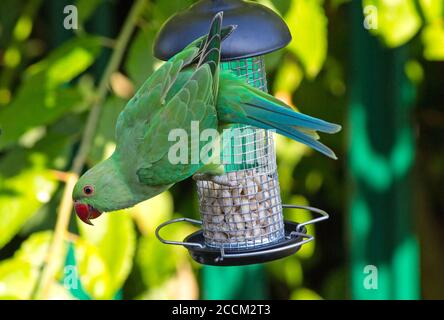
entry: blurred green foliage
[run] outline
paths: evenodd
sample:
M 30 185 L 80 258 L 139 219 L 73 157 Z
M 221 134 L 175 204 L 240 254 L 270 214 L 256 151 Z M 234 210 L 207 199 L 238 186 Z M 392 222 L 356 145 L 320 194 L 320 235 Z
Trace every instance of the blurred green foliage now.
M 67 170 L 77 147 L 88 111 L 85 107 L 95 96 L 95 85 L 102 74 L 92 67 L 103 62 L 102 52 L 108 50 L 113 41 L 95 32 L 92 23 L 105 7 L 120 15 L 115 21 L 120 26 L 129 8 L 129 4 L 112 0 L 77 0 L 80 28 L 61 44 L 55 43 L 50 33 L 64 26 L 51 24 L 54 18 L 53 1 L 21 0 L 2 0 L 0 4 L 0 127 L 2 131 L 0 145 L 0 298 L 27 299 L 34 297 L 36 283 L 47 254 L 61 190 L 60 172 Z M 93 227 L 76 224 L 73 216 L 65 242 L 66 250 L 72 246 L 82 289 L 87 298 L 108 299 L 121 295 L 125 298 L 199 298 L 200 266 L 193 262 L 184 248 L 162 245 L 154 236 L 155 227 L 162 222 L 177 216 L 198 217 L 193 182 L 185 181 L 159 196 L 128 210 L 103 215 Z M 345 249 L 341 237 L 344 233 L 342 222 L 346 199 L 342 162 L 334 163 L 312 153 L 306 147 L 277 136 L 278 167 L 284 202 L 305 205 L 312 203 L 336 213 L 328 224 L 317 230 L 311 225 L 308 231 L 318 237 L 317 241 L 305 246 L 294 256 L 267 264 L 271 297 L 299 299 L 345 298 Z M 308 113 L 343 124 L 347 96 L 346 75 L 348 68 L 347 47 L 347 0 L 258 0 L 283 16 L 289 26 L 294 39 L 288 47 L 266 57 L 270 88 L 274 94 Z M 146 10 L 128 47 L 119 74 L 110 81 L 111 91 L 106 100 L 87 163 L 90 167 L 105 158 L 114 149 L 114 129 L 116 118 L 130 95 L 162 63 L 152 56 L 152 47 L 156 33 L 168 17 L 192 4 L 192 0 L 157 1 L 147 0 Z M 423 48 L 423 56 L 413 56 L 406 67 L 406 73 L 418 86 L 425 78 L 421 60 L 444 60 L 444 6 L 441 0 L 398 1 L 362 0 L 363 6 L 374 6 L 378 13 L 378 28 L 370 30 L 386 47 L 393 48 L 411 41 Z M 62 256 L 59 262 L 58 282 L 52 285 L 51 298 L 74 298 L 76 288 L 65 285 L 71 275 Z M 195 229 L 188 225 L 178 225 L 165 231 L 164 237 L 182 239 Z M 346 145 L 342 135 L 325 138 L 341 159 L 345 159 Z M 286 218 L 298 221 L 310 220 L 310 212 L 287 210 Z

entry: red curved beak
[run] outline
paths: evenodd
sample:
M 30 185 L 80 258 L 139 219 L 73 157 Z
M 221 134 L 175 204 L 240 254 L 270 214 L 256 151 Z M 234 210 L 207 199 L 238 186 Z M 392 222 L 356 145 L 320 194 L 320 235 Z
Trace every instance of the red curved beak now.
M 87 204 L 80 203 L 76 201 L 74 203 L 74 208 L 78 217 L 85 223 L 91 225 L 93 225 L 90 220 L 98 218 L 102 213 L 93 207 Z

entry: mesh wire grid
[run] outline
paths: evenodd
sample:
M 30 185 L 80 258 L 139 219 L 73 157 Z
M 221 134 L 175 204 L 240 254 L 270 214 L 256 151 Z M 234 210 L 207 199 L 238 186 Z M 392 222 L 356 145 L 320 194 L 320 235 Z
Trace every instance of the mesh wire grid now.
M 231 130 L 224 131 L 221 159 L 227 173 L 216 180 L 197 181 L 200 211 L 203 223 L 203 233 L 206 245 L 213 247 L 236 249 L 254 248 L 281 240 L 285 236 L 281 202 L 276 163 L 273 132 L 239 124 L 231 126 Z M 263 56 L 221 63 L 221 69 L 230 71 L 243 78 L 250 84 L 262 90 L 267 91 L 266 75 Z

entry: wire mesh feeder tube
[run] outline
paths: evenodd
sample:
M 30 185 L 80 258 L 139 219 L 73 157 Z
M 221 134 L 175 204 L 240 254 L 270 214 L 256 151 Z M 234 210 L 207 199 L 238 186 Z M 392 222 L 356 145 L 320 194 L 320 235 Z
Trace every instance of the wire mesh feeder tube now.
M 205 244 L 210 247 L 236 249 L 253 248 L 278 242 L 285 237 L 285 233 L 276 162 L 273 132 L 244 125 L 233 125 L 230 130 L 225 131 L 223 135 L 221 158 L 226 174 L 215 180 L 201 180 L 197 181 L 198 196 Z M 230 71 L 243 78 L 250 84 L 262 90 L 267 91 L 266 77 L 263 56 L 226 62 L 221 64 L 221 69 Z

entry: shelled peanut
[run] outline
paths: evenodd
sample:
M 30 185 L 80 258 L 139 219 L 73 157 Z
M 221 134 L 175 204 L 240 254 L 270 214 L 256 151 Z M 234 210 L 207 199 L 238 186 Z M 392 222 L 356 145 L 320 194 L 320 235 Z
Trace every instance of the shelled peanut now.
M 280 197 L 274 176 L 267 174 L 257 174 L 252 169 L 225 174 L 220 184 L 210 181 L 197 181 L 200 195 L 200 210 L 203 216 L 204 230 L 204 236 L 212 242 L 221 243 L 221 242 L 238 243 L 252 241 L 256 243 L 264 242 L 275 237 L 280 228 L 281 223 L 280 204 Z

